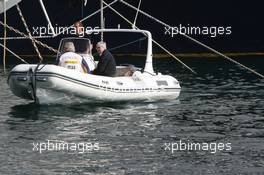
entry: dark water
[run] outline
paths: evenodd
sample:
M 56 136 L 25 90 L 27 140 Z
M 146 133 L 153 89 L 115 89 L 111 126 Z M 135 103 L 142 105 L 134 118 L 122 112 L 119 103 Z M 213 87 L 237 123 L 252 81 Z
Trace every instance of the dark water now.
M 185 61 L 198 72 L 198 76 L 192 74 L 183 69 L 173 60 L 160 60 L 155 62 L 155 67 L 161 72 L 175 76 L 181 82 L 182 90 L 179 100 L 167 102 L 143 103 L 135 103 L 87 104 L 71 106 L 37 106 L 12 95 L 6 83 L 6 77 L 1 67 L 0 82 L 0 174 L 23 175 L 30 174 L 34 175 L 43 174 L 51 175 L 104 174 L 116 175 L 129 174 L 162 174 L 166 175 L 177 174 L 181 175 L 188 174 L 240 174 L 247 175 L 264 174 L 264 81 L 225 61 L 217 59 L 194 59 Z M 185 144 L 192 143 L 208 144 L 212 145 L 221 143 L 225 145 L 219 149 L 185 150 L 176 149 L 176 142 L 179 146 L 180 142 Z M 242 58 L 238 60 L 254 68 L 264 74 L 264 58 L 255 58 Z M 78 149 L 58 150 L 52 149 L 51 142 L 55 145 L 59 141 L 79 146 Z M 32 144 L 42 143 L 43 149 L 49 140 L 50 150 L 38 150 Z M 89 143 L 90 147 L 85 147 L 80 143 Z M 230 144 L 231 150 L 228 150 L 227 144 Z M 170 150 L 165 145 L 169 146 Z

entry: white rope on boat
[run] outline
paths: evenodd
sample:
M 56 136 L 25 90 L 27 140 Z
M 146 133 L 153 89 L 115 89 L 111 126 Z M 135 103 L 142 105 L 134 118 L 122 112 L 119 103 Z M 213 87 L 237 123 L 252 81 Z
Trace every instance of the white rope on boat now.
M 45 44 L 40 41 L 36 40 L 39 39 L 52 38 L 56 37 L 60 35 L 70 28 L 74 26 L 75 25 L 71 25 L 55 35 L 56 36 L 32 36 L 32 38 L 35 42 L 43 47 L 48 49 L 56 53 L 58 53 L 59 52 L 55 49 Z M 1 25 L 8 28 L 10 30 L 22 36 L 23 37 L 14 37 L 0 38 L 0 40 L 4 40 L 5 39 L 9 40 L 26 39 L 30 39 L 30 37 L 16 29 L 6 24 L 5 24 L 1 21 L 0 20 L 0 25 Z M 101 9 L 100 9 L 80 20 L 80 22 L 82 22 L 90 18 L 99 13 L 100 13 Z M 103 9 L 105 9 L 109 7 L 115 3 L 119 1 L 120 0 L 116 0 L 103 7 Z
M 23 62 L 27 64 L 30 64 L 16 54 L 12 51 L 2 44 L 0 43 L 1 48 L 2 47 L 13 55 L 17 58 Z
M 107 50 L 111 51 L 124 47 L 135 43 L 141 41 L 145 40 L 147 37 L 144 37 L 140 38 L 136 40 L 126 43 L 122 44 L 112 48 L 111 48 Z
M 202 46 L 207 49 L 213 52 L 234 63 L 240 66 L 249 71 L 262 78 L 264 78 L 264 75 L 263 75 L 248 67 L 240 63 L 225 55 L 209 46 L 204 44 L 201 42 L 193 38 L 192 37 L 185 34 L 180 34 L 186 38 L 191 40 L 201 46 Z M 171 30 L 176 30 L 174 28 L 158 19 L 143 11 L 138 9 L 132 5 L 128 3 L 123 0 L 120 0 L 120 2 L 133 9 L 138 11 L 142 14 L 159 23 L 164 26 L 173 29 Z
M 29 39 L 26 37 L 9 37 L 3 38 L 4 37 L 0 38 L 0 40 L 5 40 L 3 39 L 10 40 L 20 40 Z M 53 36 L 32 36 L 33 39 L 44 39 L 53 38 Z
M 46 44 L 42 43 L 43 42 L 36 40 L 38 39 L 49 38 L 53 38 L 58 36 L 63 33 L 70 28 L 74 26 L 75 25 L 71 25 L 59 33 L 58 33 L 54 36 L 35 36 L 31 38 L 31 39 L 35 41 L 35 42 L 43 47 L 48 49 L 53 52 L 58 53 L 58 50 L 55 49 L 51 47 Z M 9 29 L 9 30 L 14 32 L 22 36 L 23 37 L 16 37 L 0 38 L 2 40 L 6 39 L 9 40 L 26 39 L 30 39 L 30 37 L 25 34 L 22 32 L 12 27 L 7 24 L 5 24 L 1 21 L 0 20 L 0 25 L 1 25 Z M 100 9 L 80 20 L 80 22 L 82 22 L 88 19 L 97 14 L 102 10 Z M 105 9 L 109 7 L 115 3 L 119 1 L 120 0 L 116 0 L 103 7 L 103 9 Z
M 33 39 L 42 39 L 53 38 L 58 36 L 62 34 L 66 31 L 70 29 L 72 27 L 74 27 L 74 24 L 70 26 L 61 31 L 54 36 L 32 36 Z M 80 20 L 80 22 L 82 22 L 90 18 L 99 13 L 100 13 L 101 9 L 100 9 L 96 11 L 91 14 Z M 8 37 L 5 39 L 9 40 L 24 39 L 29 39 L 29 38 L 24 36 L 25 37 Z M 106 6 L 103 7 L 103 9 L 109 8 L 109 6 L 110 6 L 117 2 L 118 1 L 120 0 L 116 0 L 112 2 Z M 22 34 L 22 31 L 21 33 L 17 33 L 19 34 L 23 36 Z M 5 38 L 0 38 L 0 40 L 2 40 Z M 0 23 L 1 25 L 1 21 Z M 14 32 L 16 33 L 18 32 Z
M 87 4 L 87 0 L 84 0 L 84 6 L 88 5 Z
M 101 12 L 101 9 L 100 9 L 96 11 L 91 14 L 80 20 L 80 22 L 82 22 L 88 19 Z M 62 34 L 66 31 L 70 29 L 70 28 L 75 26 L 74 25 L 73 23 L 72 25 L 66 28 L 58 33 L 54 36 L 52 37 L 56 37 Z M 103 10 L 109 7 L 115 3 L 119 1 L 120 0 L 114 0 L 114 1 L 103 7 Z
M 0 20 L 0 25 L 7 27 L 9 30 L 15 32 L 15 33 L 20 35 L 28 39 L 30 39 L 30 37 L 22 32 L 12 27 L 7 24 L 5 24 L 1 21 Z M 46 44 L 45 44 L 40 41 L 36 40 L 37 39 L 32 38 L 35 42 L 45 48 L 49 49 L 49 50 L 54 52 L 57 53 L 59 52 L 55 49 L 51 47 Z
M 4 42 L 3 53 L 3 62 L 4 72 L 6 75 L 6 39 L 5 39 L 7 35 L 7 31 L 5 26 L 4 29 L 4 39 L 3 44 Z M 4 8 L 4 24 L 8 23 L 7 22 L 6 15 L 6 1 L 4 0 L 4 4 L 3 2 L 4 6 L 3 10 Z
M 39 0 L 39 2 L 45 17 L 48 23 L 48 25 L 49 25 L 52 32 L 53 36 L 55 36 L 55 32 L 49 17 L 44 4 L 42 0 Z
M 173 54 L 161 45 L 156 41 L 153 39 L 152 40 L 153 42 L 163 50 L 170 55 L 175 59 L 186 68 L 192 72 L 192 73 L 197 74 L 196 72 L 184 63 L 178 58 Z M 109 7 L 109 8 L 122 18 L 132 26 L 133 26 L 133 24 L 133 23 L 117 11 L 112 7 Z M 136 30 L 137 28 L 137 30 L 140 29 L 136 26 L 134 26 Z M 106 4 L 108 3 L 103 2 Z
M 100 21 L 101 29 L 104 29 L 104 11 L 103 6 L 104 8 L 103 0 L 100 0 L 100 11 L 101 9 L 100 14 Z M 105 33 L 101 32 L 101 41 L 105 40 L 104 39 L 104 34 Z
M 34 48 L 40 60 L 41 63 L 43 61 L 43 57 L 42 57 L 36 44 L 33 38 L 32 39 L 32 35 L 29 29 L 25 19 L 20 8 L 18 4 L 16 6 L 19 14 L 26 30 L 31 41 L 33 46 L 34 46 Z
M 141 4 L 141 0 L 139 0 L 139 2 L 137 10 L 133 24 L 133 29 L 136 25 L 136 23 L 139 11 Z

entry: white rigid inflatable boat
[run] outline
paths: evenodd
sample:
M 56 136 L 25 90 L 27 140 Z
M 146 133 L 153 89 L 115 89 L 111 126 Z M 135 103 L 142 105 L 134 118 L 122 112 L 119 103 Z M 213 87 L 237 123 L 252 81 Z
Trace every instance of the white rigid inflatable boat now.
M 152 64 L 152 38 L 150 32 L 143 30 L 119 29 L 100 29 L 97 31 L 110 32 L 136 32 L 145 34 L 148 38 L 148 46 L 147 57 L 145 67 L 142 71 L 136 68 L 129 66 L 117 66 L 117 75 L 114 77 L 109 77 L 82 73 L 55 65 L 47 64 L 36 65 L 30 64 L 20 64 L 13 68 L 9 75 L 8 82 L 11 91 L 17 96 L 25 99 L 34 100 L 36 103 L 43 104 L 79 103 L 101 101 L 121 101 L 168 100 L 175 99 L 179 96 L 181 88 L 179 82 L 174 77 L 154 72 Z M 129 75 L 125 75 L 127 71 L 131 71 Z M 63 42 L 62 41 L 59 48 L 63 48 L 61 46 Z

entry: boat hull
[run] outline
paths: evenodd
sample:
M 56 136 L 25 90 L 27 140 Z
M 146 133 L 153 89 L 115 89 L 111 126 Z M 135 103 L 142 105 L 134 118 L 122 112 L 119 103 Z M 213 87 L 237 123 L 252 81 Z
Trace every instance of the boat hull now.
M 37 71 L 35 71 L 37 65 L 26 65 L 22 64 L 15 67 L 11 72 L 9 76 L 8 83 L 12 92 L 17 96 L 25 99 L 34 100 L 40 104 L 47 104 L 80 103 L 100 101 L 142 101 L 169 100 L 176 99 L 180 93 L 180 86 L 177 80 L 173 77 L 159 74 L 157 75 L 153 75 L 136 71 L 131 77 L 108 77 L 89 74 L 85 74 L 54 65 L 40 65 Z

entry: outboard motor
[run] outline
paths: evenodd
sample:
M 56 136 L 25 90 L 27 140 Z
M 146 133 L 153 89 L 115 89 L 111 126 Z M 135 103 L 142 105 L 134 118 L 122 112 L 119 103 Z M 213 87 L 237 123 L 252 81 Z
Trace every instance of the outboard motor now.
M 27 73 L 28 81 L 28 92 L 31 96 L 34 101 L 35 101 L 36 104 L 38 101 L 36 94 L 36 72 L 38 68 L 38 65 L 36 68 L 30 67 Z

